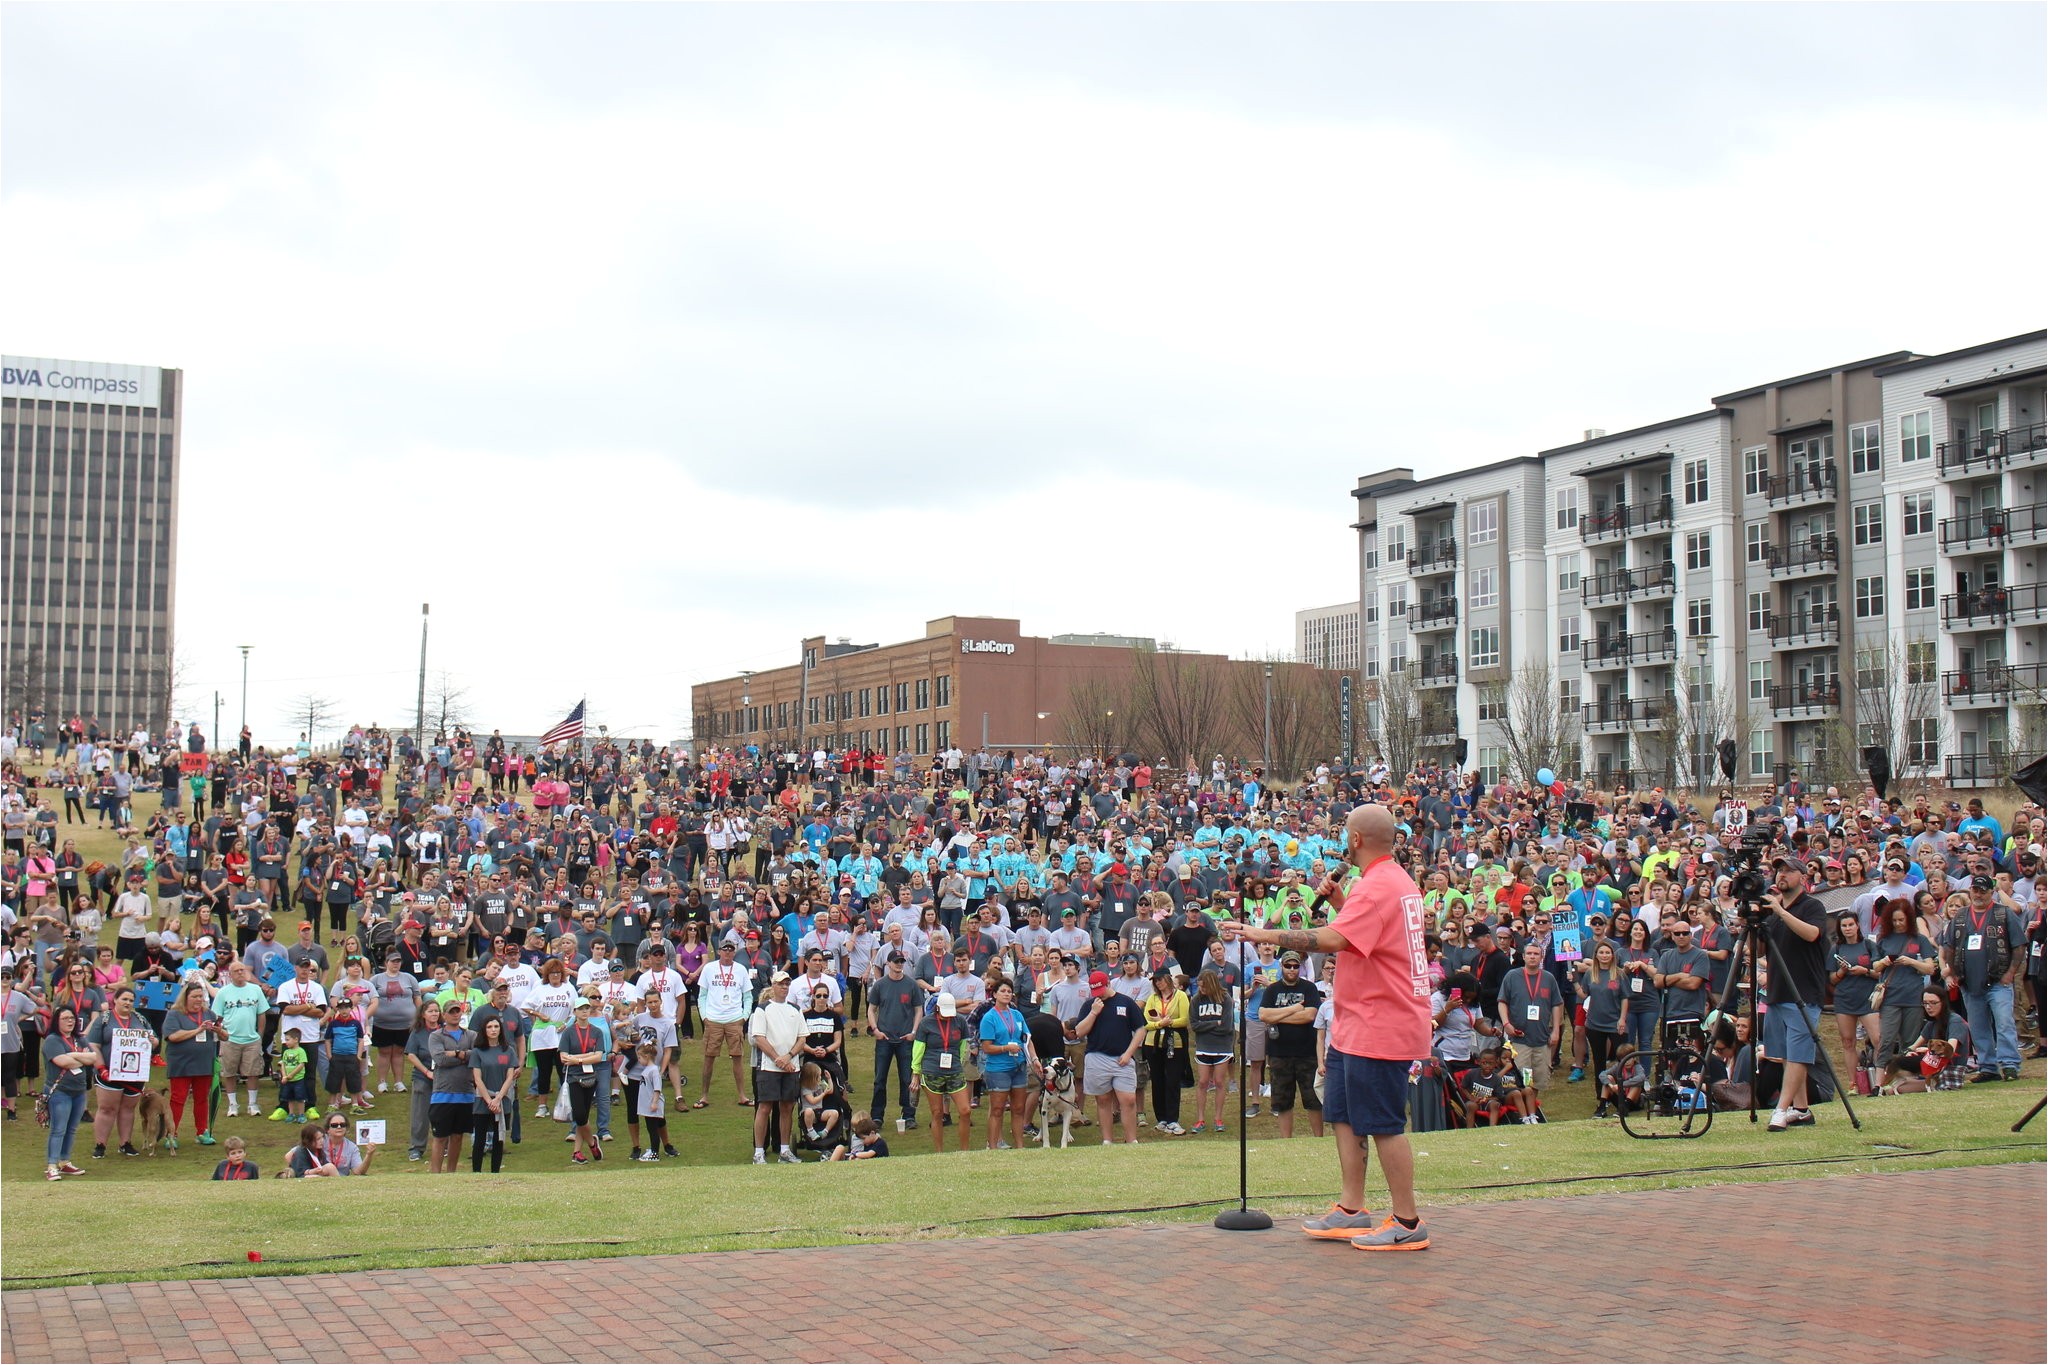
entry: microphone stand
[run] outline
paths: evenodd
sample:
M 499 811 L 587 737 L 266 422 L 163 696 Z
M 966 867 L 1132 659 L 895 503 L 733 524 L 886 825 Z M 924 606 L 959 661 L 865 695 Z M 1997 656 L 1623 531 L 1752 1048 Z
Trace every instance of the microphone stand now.
M 1248 1121 L 1242 1116 L 1245 1101 L 1247 1040 L 1248 1034 L 1249 964 L 1240 964 L 1237 1088 L 1238 1102 L 1230 1107 L 1236 1109 L 1239 1155 L 1239 1197 L 1236 1209 L 1225 1209 L 1214 1218 L 1214 1226 L 1220 1230 L 1241 1231 L 1272 1229 L 1272 1217 L 1263 1211 L 1248 1209 Z

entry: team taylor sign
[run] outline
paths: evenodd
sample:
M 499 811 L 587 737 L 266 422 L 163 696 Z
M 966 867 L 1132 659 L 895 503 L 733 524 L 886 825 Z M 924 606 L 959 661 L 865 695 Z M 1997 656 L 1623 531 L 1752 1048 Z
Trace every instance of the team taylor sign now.
M 0 356 L 0 394 L 17 399 L 108 403 L 149 408 L 160 406 L 160 371 L 155 367 L 72 361 L 44 358 Z
M 963 639 L 961 643 L 961 653 L 966 654 L 994 654 L 1013 655 L 1016 651 L 1016 644 L 991 640 Z

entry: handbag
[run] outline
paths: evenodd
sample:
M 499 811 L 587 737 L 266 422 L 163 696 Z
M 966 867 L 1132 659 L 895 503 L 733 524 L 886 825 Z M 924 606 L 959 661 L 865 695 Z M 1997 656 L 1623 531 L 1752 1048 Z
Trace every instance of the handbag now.
M 1752 1106 L 1752 1091 L 1750 1083 L 1719 1080 L 1711 1083 L 1708 1090 L 1708 1098 L 1713 1108 L 1720 1111 L 1745 1110 Z

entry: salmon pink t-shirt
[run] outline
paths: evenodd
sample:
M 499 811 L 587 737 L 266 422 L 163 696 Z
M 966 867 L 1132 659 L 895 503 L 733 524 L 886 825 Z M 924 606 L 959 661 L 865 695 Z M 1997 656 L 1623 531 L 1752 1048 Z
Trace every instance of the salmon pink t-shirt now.
M 1389 855 L 1366 866 L 1352 882 L 1333 927 L 1347 942 L 1337 956 L 1332 993 L 1331 1046 L 1349 1056 L 1413 1062 L 1429 1056 L 1432 1028 L 1430 972 L 1424 937 L 1425 913 L 1420 890 L 1410 875 Z

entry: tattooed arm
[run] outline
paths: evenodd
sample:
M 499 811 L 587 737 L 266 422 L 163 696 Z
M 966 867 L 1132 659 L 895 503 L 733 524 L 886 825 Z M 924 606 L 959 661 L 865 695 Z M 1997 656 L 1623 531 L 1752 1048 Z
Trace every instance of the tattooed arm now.
M 1276 930 L 1245 925 L 1235 921 L 1226 921 L 1223 927 L 1226 938 L 1239 938 L 1254 943 L 1274 943 L 1282 952 L 1293 951 L 1305 954 L 1339 952 L 1346 946 L 1346 939 L 1329 926 L 1303 930 L 1294 929 Z

